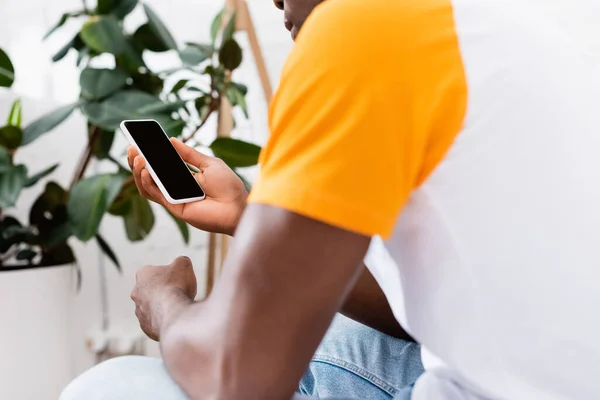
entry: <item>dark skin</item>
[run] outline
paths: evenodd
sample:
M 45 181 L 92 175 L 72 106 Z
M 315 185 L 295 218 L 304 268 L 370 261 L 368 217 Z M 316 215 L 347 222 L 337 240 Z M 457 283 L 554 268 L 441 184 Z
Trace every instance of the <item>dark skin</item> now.
M 220 160 L 203 154 L 173 138 L 172 143 L 185 161 L 201 170 L 195 177 L 207 194 L 207 198 L 200 202 L 173 205 L 167 202 L 145 168 L 145 160 L 131 147 L 128 151 L 128 158 L 138 189 L 143 196 L 165 207 L 174 215 L 198 229 L 228 234 L 233 236 L 245 207 L 248 194 L 238 176 Z M 349 294 L 340 311 L 344 315 L 379 331 L 394 337 L 406 340 L 413 340 L 402 328 L 395 318 L 384 294 L 366 266 L 361 262 L 361 273 L 355 285 Z
M 335 314 L 346 303 L 350 293 L 363 293 L 365 300 L 350 302 L 355 313 L 369 316 L 371 307 L 381 313 L 382 296 L 370 296 L 373 280 L 363 273 L 364 267 L 362 262 L 370 242 L 370 237 L 351 232 L 269 205 L 251 204 L 246 207 L 240 222 L 226 211 L 231 204 L 246 204 L 237 190 L 212 196 L 206 189 L 208 200 L 184 206 L 168 206 L 169 210 L 190 216 L 203 203 L 210 205 L 213 213 L 222 213 L 234 222 L 228 225 L 219 220 L 199 221 L 228 233 L 235 233 L 236 239 L 228 254 L 222 273 L 210 297 L 202 302 L 195 302 L 196 282 L 191 260 L 180 257 L 168 266 L 147 266 L 138 271 L 132 297 L 136 304 L 136 314 L 145 333 L 154 340 L 160 340 L 162 355 L 171 376 L 192 399 L 216 398 L 223 399 L 289 399 Z M 287 26 L 295 37 L 304 21 L 318 1 L 291 0 L 285 2 Z M 143 195 L 165 205 L 141 158 L 130 151 L 130 163 L 134 163 L 134 178 Z M 197 178 L 201 184 L 226 169 L 213 159 L 206 163 Z M 184 159 L 193 153 L 174 142 Z M 307 12 L 304 4 L 312 4 Z M 364 286 L 356 283 L 364 280 Z
M 137 284 L 132 297 L 136 303 L 136 312 L 143 330 L 151 337 L 160 340 L 163 358 L 172 377 L 192 399 L 210 398 L 231 399 L 289 399 L 297 388 L 297 384 L 331 321 L 360 275 L 360 263 L 369 245 L 370 238 L 334 227 L 273 206 L 249 204 L 236 232 L 236 240 L 228 255 L 222 274 L 210 298 L 203 302 L 192 302 L 194 276 L 190 260 L 178 257 L 171 265 L 162 267 L 144 267 L 137 273 Z

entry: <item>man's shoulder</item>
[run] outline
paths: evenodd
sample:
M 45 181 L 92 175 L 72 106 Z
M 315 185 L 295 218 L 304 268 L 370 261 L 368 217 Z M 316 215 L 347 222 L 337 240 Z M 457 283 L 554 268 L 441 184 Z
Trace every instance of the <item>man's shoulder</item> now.
M 383 52 L 389 55 L 401 56 L 423 46 L 428 46 L 437 41 L 444 42 L 448 34 L 455 35 L 452 0 L 325 0 L 309 17 L 298 38 L 298 44 L 302 45 L 303 41 L 311 41 L 311 46 L 338 47 L 342 46 L 353 55 L 358 52 Z
M 317 20 L 319 26 L 332 27 L 337 23 L 352 23 L 358 28 L 364 28 L 374 32 L 384 31 L 390 28 L 401 29 L 419 28 L 420 23 L 428 19 L 435 19 L 439 13 L 445 13 L 452 14 L 453 1 L 449 0 L 326 0 L 316 8 L 307 22 Z M 373 26 L 373 22 L 381 23 Z

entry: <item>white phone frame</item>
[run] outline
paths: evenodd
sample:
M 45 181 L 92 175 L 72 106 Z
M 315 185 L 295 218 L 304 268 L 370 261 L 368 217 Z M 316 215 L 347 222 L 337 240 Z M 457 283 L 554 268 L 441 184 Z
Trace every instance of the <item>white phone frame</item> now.
M 160 180 L 152 168 L 150 164 L 126 127 L 125 124 L 129 122 L 154 122 L 158 124 L 162 131 L 168 139 L 168 137 L 164 130 L 157 121 L 150 119 L 142 119 L 138 120 L 125 120 L 120 123 L 121 130 L 130 144 L 136 148 L 139 154 L 143 157 L 146 162 L 145 167 L 148 171 L 163 195 L 170 204 L 180 204 L 198 201 L 205 199 L 205 195 L 200 197 L 180 199 L 173 199 L 169 194 Z M 191 171 L 189 171 L 191 177 L 197 182 Z M 187 165 L 180 155 L 181 162 Z M 204 189 L 198 184 L 201 190 L 205 193 Z M 170 145 L 172 145 L 169 140 Z

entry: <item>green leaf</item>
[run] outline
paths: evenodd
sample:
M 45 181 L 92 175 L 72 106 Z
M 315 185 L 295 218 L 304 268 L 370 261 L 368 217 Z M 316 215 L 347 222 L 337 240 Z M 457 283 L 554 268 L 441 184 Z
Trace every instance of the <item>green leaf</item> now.
M 242 50 L 238 44 L 233 38 L 224 43 L 219 52 L 219 62 L 228 70 L 232 71 L 239 67 L 242 61 Z
M 231 16 L 228 22 L 223 31 L 222 42 L 223 44 L 232 39 L 236 28 L 237 14 L 235 11 Z
M 55 182 L 49 182 L 42 193 L 36 200 L 30 210 L 29 219 L 29 223 L 37 229 L 39 244 L 49 246 L 64 242 L 72 233 L 71 227 L 68 220 L 66 204 L 68 199 L 69 194 Z
M 189 81 L 190 80 L 185 79 L 181 79 L 175 84 L 171 90 L 171 93 L 175 93 L 182 89 Z
M 118 64 L 126 69 L 131 72 L 138 72 L 140 67 L 145 67 L 145 65 L 142 54 L 143 50 L 135 41 L 132 37 L 126 37 L 126 46 L 124 51 L 122 55 L 117 57 Z
M 247 192 L 250 193 L 252 187 L 251 183 L 236 170 L 233 170 L 243 183 Z
M 164 80 L 151 72 L 144 73 L 136 73 L 132 75 L 133 82 L 132 86 L 139 90 L 156 96 L 160 95 L 163 90 L 164 86 Z
M 210 106 L 213 100 L 213 98 L 211 94 L 204 94 L 203 96 L 196 99 L 195 102 L 195 107 L 201 120 L 203 120 L 210 109 Z
M 82 241 L 87 241 L 96 235 L 103 216 L 121 189 L 125 177 L 121 174 L 105 174 L 91 177 L 79 181 L 73 188 L 67 205 L 69 217 L 75 236 Z
M 28 236 L 32 233 L 25 227 L 20 226 L 20 224 L 12 225 L 4 224 L 4 219 L 0 225 L 0 253 L 5 253 L 14 245 L 27 242 Z
M 167 211 L 176 224 L 178 228 L 181 233 L 183 238 L 186 245 L 189 244 L 189 229 L 187 224 L 183 221 L 178 218 L 171 213 Z
M 210 147 L 216 157 L 221 158 L 228 166 L 232 168 L 253 166 L 257 164 L 261 148 L 254 144 L 231 138 L 217 138 L 212 143 Z
M 0 208 L 6 208 L 14 206 L 19 195 L 24 186 L 27 179 L 27 168 L 23 165 L 19 165 L 11 168 L 5 173 L 0 176 Z
M 20 243 L 26 240 L 27 229 L 23 227 L 19 221 L 13 217 L 9 216 L 4 216 L 0 221 L 0 254 L 6 252 L 15 244 Z
M 215 51 L 214 47 L 210 44 L 202 44 L 194 42 L 185 42 L 186 46 L 191 47 L 193 47 L 197 49 L 203 53 L 207 55 L 208 58 L 212 57 Z
M 130 212 L 131 208 L 131 200 L 133 196 L 138 195 L 137 189 L 135 185 L 124 185 L 121 191 L 117 196 L 109 208 L 108 212 L 112 215 L 119 216 L 125 216 Z M 132 173 L 125 174 L 126 179 L 132 177 Z
M 46 114 L 34 121 L 24 128 L 23 133 L 23 140 L 21 145 L 27 145 L 43 134 L 52 130 L 66 120 L 76 108 L 80 106 L 81 102 L 77 102 L 52 111 Z
M 151 118 L 158 122 L 169 137 L 177 137 L 181 136 L 183 129 L 185 126 L 185 122 L 181 119 L 173 119 L 171 116 L 162 114 L 163 115 L 156 115 Z
M 78 54 L 76 62 L 76 66 L 79 68 L 84 58 L 90 54 L 90 50 L 89 47 L 85 46 L 85 47 L 78 51 Z
M 24 249 L 20 251 L 19 251 L 16 256 L 16 260 L 23 261 L 27 261 L 31 262 L 31 261 L 37 254 L 38 253 L 30 249 Z
M 211 24 L 211 42 L 213 47 L 214 47 L 220 27 L 221 27 L 224 10 L 222 10 L 216 15 Z
M 117 91 L 125 85 L 129 77 L 127 73 L 119 69 L 102 69 L 86 68 L 81 72 L 80 79 L 80 83 L 82 96 L 88 99 L 99 99 L 107 96 Z
M 9 152 L 6 148 L 2 147 L 0 147 L 0 174 L 2 174 L 6 172 L 12 168 L 11 157 Z
M 97 234 L 96 237 L 97 242 L 99 246 L 102 251 L 114 264 L 119 272 L 120 273 L 122 273 L 122 269 L 120 264 L 114 252 L 109 245 L 105 240 L 100 234 Z
M 24 187 L 28 188 L 34 185 L 40 180 L 54 172 L 59 165 L 59 163 L 57 163 L 29 177 L 25 183 Z
M 168 103 L 158 103 L 148 105 L 140 108 L 139 112 L 144 115 L 150 115 L 160 113 L 170 113 L 178 110 L 185 106 L 188 101 L 181 100 L 176 102 Z
M 170 50 L 170 48 L 161 38 L 157 36 L 155 32 L 148 23 L 147 23 L 140 26 L 136 31 L 133 36 L 133 40 L 143 49 L 147 49 L 154 52 L 162 52 Z
M 233 86 L 240 92 L 245 96 L 248 92 L 248 89 L 246 85 L 239 83 L 235 82 L 231 82 L 232 87 Z
M 0 87 L 11 87 L 14 81 L 15 76 L 14 75 L 14 69 L 13 65 L 11 61 L 5 52 L 0 48 Z
M 125 228 L 127 236 L 130 241 L 139 241 L 144 239 L 150 232 L 155 222 L 154 215 L 148 200 L 136 193 L 131 197 L 131 209 L 124 217 Z
M 123 33 L 118 20 L 114 15 L 107 15 L 105 16 L 96 16 L 89 19 L 83 26 L 80 33 L 82 39 L 90 48 L 100 53 L 109 53 L 117 55 L 125 52 L 128 44 L 126 38 Z
M 166 46 L 170 49 L 177 50 L 177 44 L 164 24 L 155 12 L 147 4 L 143 4 L 144 10 L 148 19 L 148 23 L 151 29 L 157 37 L 159 37 Z
M 190 66 L 196 66 L 206 60 L 210 57 L 211 53 L 204 50 L 198 47 L 194 46 L 187 46 L 178 53 L 183 64 Z
M 73 263 L 77 260 L 76 259 L 74 253 L 70 246 L 66 243 L 62 243 L 62 244 L 52 247 L 42 252 L 42 259 L 40 265 L 46 266 L 63 265 Z
M 237 87 L 232 85 L 233 86 L 228 87 L 226 91 L 226 96 L 233 106 L 239 106 L 243 111 L 246 118 L 250 117 L 249 116 L 244 94 L 240 91 L 239 91 Z
M 57 225 L 51 227 L 46 236 L 42 240 L 44 244 L 49 246 L 53 246 L 57 244 L 65 242 L 73 233 L 73 229 L 68 221 L 64 221 Z M 65 219 L 67 214 L 65 205 L 59 208 L 64 211 Z
M 21 127 L 22 119 L 22 106 L 21 101 L 18 99 L 13 102 L 10 113 L 7 121 L 7 125 L 11 125 L 19 128 Z
M 58 29 L 63 26 L 66 22 L 71 16 L 72 15 L 68 13 L 64 13 L 61 17 L 57 23 L 44 35 L 43 40 L 47 39 L 50 35 L 51 35 Z
M 68 53 L 70 49 L 75 47 L 76 43 L 76 41 L 79 37 L 79 34 L 78 34 L 61 48 L 58 51 L 52 58 L 52 62 L 57 62 L 63 59 Z
M 150 118 L 152 116 L 141 112 L 139 110 L 151 105 L 158 106 L 164 104 L 159 98 L 147 93 L 137 90 L 125 90 L 118 92 L 101 102 L 83 104 L 82 110 L 92 123 L 96 124 L 107 130 L 116 130 L 122 120 Z
M 189 91 L 194 92 L 198 92 L 204 94 L 206 94 L 205 90 L 202 90 L 201 88 L 194 86 L 190 86 L 186 89 Z
M 19 128 L 15 126 L 8 125 L 0 128 L 0 145 L 5 147 L 9 149 L 14 149 L 18 147 L 22 143 L 23 139 L 23 131 Z
M 110 150 L 114 141 L 115 134 L 115 130 L 105 130 L 99 127 L 95 128 L 100 130 L 97 141 L 94 147 L 94 154 L 97 158 L 101 160 L 107 158 L 110 152 Z
M 55 213 L 56 207 L 63 205 L 66 205 L 68 198 L 68 193 L 59 185 L 55 182 L 49 182 L 42 193 L 34 203 L 30 210 L 29 219 L 29 223 L 32 225 L 38 226 L 42 225 L 50 220 L 57 220 Z M 52 218 L 48 218 L 49 215 Z
M 135 8 L 137 4 L 137 0 L 98 0 L 97 13 L 101 15 L 112 14 L 116 16 L 117 18 L 122 19 L 126 16 Z

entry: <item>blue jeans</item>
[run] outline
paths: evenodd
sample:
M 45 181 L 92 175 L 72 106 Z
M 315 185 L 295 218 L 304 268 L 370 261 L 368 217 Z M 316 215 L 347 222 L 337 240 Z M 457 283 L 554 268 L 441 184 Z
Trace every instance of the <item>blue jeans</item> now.
M 306 373 L 300 382 L 299 389 L 300 393 L 319 398 L 336 397 L 347 397 L 361 399 L 389 400 L 398 395 L 400 391 L 414 383 L 423 372 L 420 354 L 420 348 L 417 344 L 390 337 L 356 322 L 341 315 L 337 315 L 312 360 Z
M 339 315 L 334 320 L 299 385 L 297 399 L 322 398 L 388 400 L 393 398 L 397 400 L 409 399 L 410 387 L 423 372 L 419 345 L 390 337 Z M 160 360 L 146 357 L 129 356 L 110 360 L 91 369 L 72 382 L 61 395 L 60 400 L 183 400 L 187 398 L 172 380 Z

